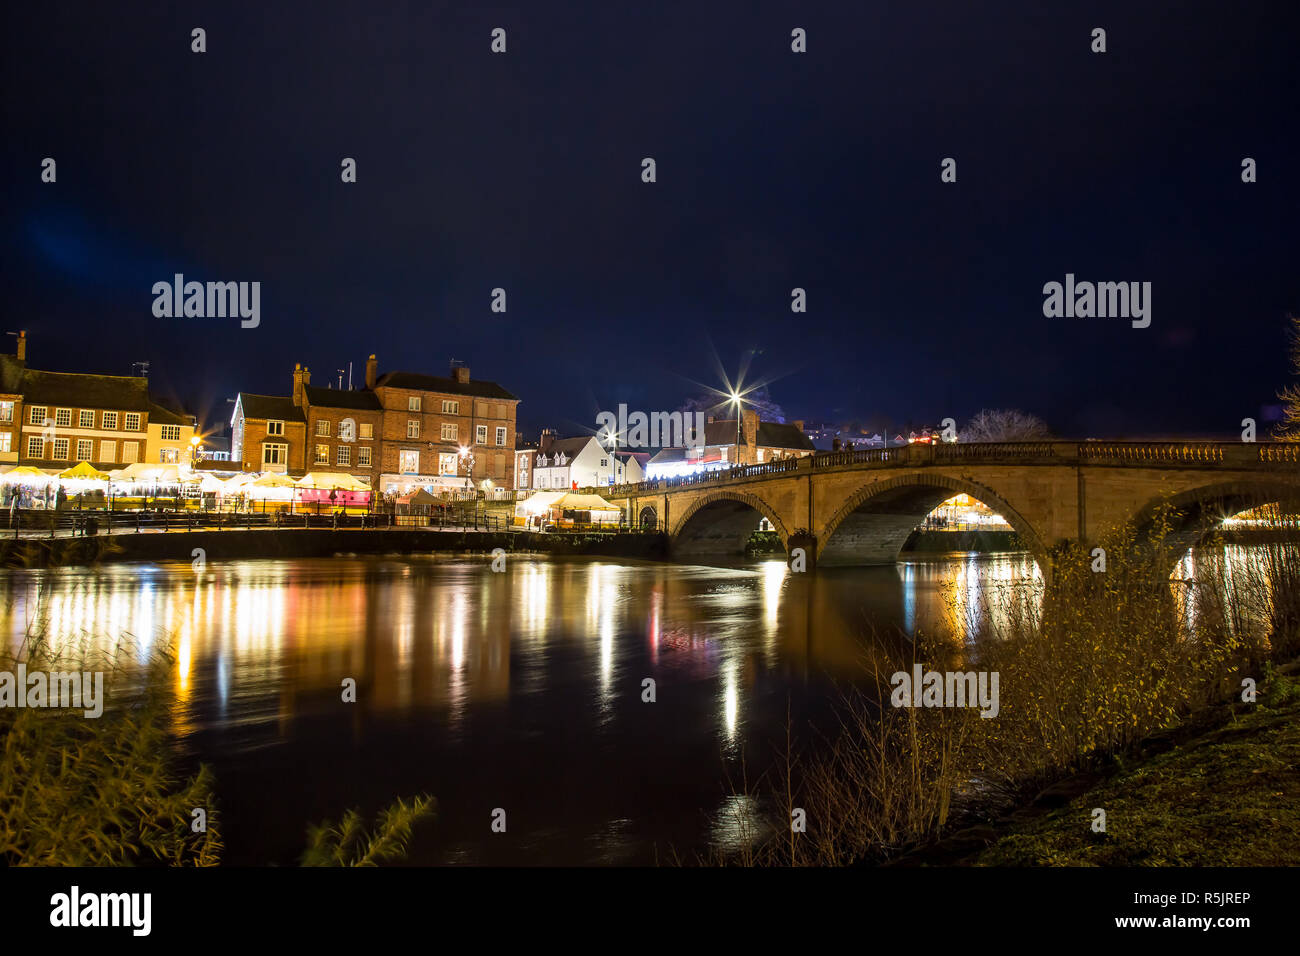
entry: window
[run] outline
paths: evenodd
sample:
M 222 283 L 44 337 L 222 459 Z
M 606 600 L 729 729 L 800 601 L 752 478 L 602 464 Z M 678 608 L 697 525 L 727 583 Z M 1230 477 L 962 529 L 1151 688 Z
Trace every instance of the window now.
M 317 444 L 315 447 L 315 464 L 329 464 L 329 456 L 330 446 L 326 444 Z
M 178 449 L 174 448 L 164 448 L 160 450 L 160 464 L 178 464 Z
M 287 444 L 271 443 L 264 443 L 262 447 L 263 452 L 262 459 L 263 466 L 280 465 L 285 465 L 287 461 L 287 452 L 288 448 Z
M 93 440 L 79 439 L 76 444 L 78 461 L 90 461 L 93 456 Z
M 29 437 L 28 442 L 28 458 L 41 459 L 44 457 L 44 443 L 42 438 L 38 437 Z
M 11 401 L 0 401 L 0 422 L 11 423 L 14 419 L 15 402 Z
M 347 442 L 351 442 L 355 440 L 355 422 L 351 419 L 343 419 L 338 426 L 338 438 L 342 441 Z
M 29 406 L 29 424 L 44 425 L 48 409 L 44 406 Z
M 371 467 L 371 448 L 367 447 L 360 447 L 358 450 L 357 463 L 359 467 Z
M 459 401 L 454 401 L 444 400 L 442 403 L 442 413 L 444 414 L 459 415 Z
M 53 458 L 57 460 L 64 460 L 68 459 L 69 443 L 68 439 L 62 438 L 57 438 L 53 443 Z
M 122 459 L 123 463 L 135 463 L 138 459 L 138 442 L 129 441 L 122 444 Z
M 328 437 L 330 434 L 330 422 L 324 419 L 320 419 L 317 421 L 316 434 L 319 437 Z
M 421 411 L 421 402 L 422 400 L 420 396 L 408 396 L 408 411 L 413 411 L 417 412 Z
M 71 427 L 72 409 L 60 408 L 56 409 L 55 420 L 56 427 Z
M 161 439 L 165 441 L 179 441 L 181 437 L 181 426 L 177 425 L 161 425 Z
M 337 449 L 337 457 L 336 464 L 340 466 L 350 466 L 351 462 L 351 447 L 346 445 L 340 445 Z
M 441 440 L 453 442 L 458 440 L 457 432 L 458 427 L 455 423 L 450 424 L 444 423 L 441 427 Z
M 507 432 L 507 428 L 503 426 L 498 426 L 495 431 L 495 444 L 502 447 L 506 445 Z
M 416 450 L 401 450 L 399 453 L 399 472 L 402 474 L 419 474 L 419 452 Z
M 281 420 L 269 420 L 267 423 L 267 436 L 282 436 L 284 433 L 284 422 Z
M 117 412 L 110 412 L 106 411 L 102 413 L 102 428 L 108 430 L 115 430 L 118 426 L 118 416 Z
M 605 468 L 603 467 L 608 467 L 608 459 L 602 458 L 600 461 L 600 467 Z
M 407 439 L 418 439 L 420 432 L 420 424 L 418 420 L 408 420 L 407 425 Z
M 442 475 L 456 475 L 458 464 L 457 462 L 458 456 L 454 454 L 442 453 L 439 457 L 439 473 Z
M 475 443 L 480 444 L 487 444 L 487 425 L 476 425 Z
M 360 440 L 371 440 L 373 437 L 373 424 L 367 423 L 360 424 Z
M 79 428 L 94 428 L 94 410 L 83 409 L 79 411 Z
M 7 453 L 12 451 L 12 432 L 0 432 L 0 452 Z
M 141 417 L 139 413 L 126 413 L 124 417 L 124 429 L 130 431 L 136 431 L 140 430 Z
M 111 463 L 116 461 L 116 442 L 110 440 L 100 441 L 100 461 L 107 463 Z

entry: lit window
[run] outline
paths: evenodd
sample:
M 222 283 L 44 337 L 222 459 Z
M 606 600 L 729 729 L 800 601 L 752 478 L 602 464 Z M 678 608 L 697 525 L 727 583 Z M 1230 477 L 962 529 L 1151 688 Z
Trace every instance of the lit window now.
M 402 474 L 419 474 L 419 452 L 416 450 L 401 450 L 399 453 L 399 472 Z
M 0 452 L 7 453 L 11 451 L 12 437 L 12 433 L 6 431 L 4 432 L 0 432 Z
M 15 405 L 14 401 L 0 401 L 0 422 L 9 423 L 13 422 Z
M 329 464 L 329 445 L 325 444 L 317 444 L 315 447 L 315 464 Z
M 160 450 L 160 463 L 165 464 L 178 464 L 178 449 L 174 448 L 164 448 Z
M 373 424 L 368 423 L 364 423 L 359 426 L 359 434 L 361 440 L 371 440 L 373 437 Z
M 347 442 L 351 442 L 355 440 L 355 422 L 351 419 L 343 419 L 338 426 L 338 436 L 341 441 Z
M 360 447 L 358 450 L 357 463 L 359 467 L 371 467 L 371 448 L 367 447 Z

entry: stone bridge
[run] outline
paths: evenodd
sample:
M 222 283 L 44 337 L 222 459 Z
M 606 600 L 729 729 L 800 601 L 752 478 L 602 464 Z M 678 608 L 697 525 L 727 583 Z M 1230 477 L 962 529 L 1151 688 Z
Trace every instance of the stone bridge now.
M 962 492 L 1003 516 L 1047 574 L 1052 553 L 1067 542 L 1092 543 L 1114 527 L 1130 522 L 1143 532 L 1166 501 L 1176 511 L 1169 541 L 1180 555 L 1226 517 L 1266 503 L 1294 500 L 1300 493 L 1300 443 L 1190 442 L 1128 443 L 1089 441 L 968 444 L 917 444 L 896 448 L 824 453 L 696 476 L 590 490 L 621 506 L 628 524 L 664 529 L 679 560 L 740 553 L 764 516 L 789 550 L 791 536 L 806 550 L 809 567 L 893 563 L 913 529 L 943 500 Z

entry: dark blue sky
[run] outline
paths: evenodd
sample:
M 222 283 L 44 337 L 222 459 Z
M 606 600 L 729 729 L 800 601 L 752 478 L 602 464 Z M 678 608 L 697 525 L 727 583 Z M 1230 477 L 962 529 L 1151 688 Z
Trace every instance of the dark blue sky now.
M 23 4 L 7 12 L 3 51 L 3 296 L 6 330 L 28 329 L 33 366 L 129 374 L 132 361 L 150 360 L 155 388 L 217 422 L 236 390 L 287 393 L 294 361 L 311 366 L 318 384 L 375 351 L 381 366 L 443 374 L 453 356 L 521 396 L 520 426 L 592 427 L 598 406 L 669 410 L 718 377 L 715 354 L 732 373 L 752 348 L 751 379 L 772 379 L 771 395 L 793 419 L 887 416 L 896 425 L 966 419 L 983 406 L 1020 406 L 1068 436 L 1233 433 L 1287 382 L 1286 314 L 1300 310 L 1296 217 L 1300 168 L 1295 62 L 1300 17 L 1295 3 L 688 3 L 620 4 L 222 3 Z M 244 331 L 233 319 L 155 319 L 151 286 L 178 271 L 193 279 L 261 281 L 262 326 Z M 1152 326 L 1134 330 L 1125 319 L 1045 319 L 1041 286 L 1072 271 L 1081 279 L 1153 282 Z M 807 289 L 808 314 L 790 313 L 791 287 Z M 958 183 L 940 183 L 940 159 L 957 158 Z M 340 183 L 342 157 L 358 159 L 358 183 Z M 807 29 L 809 53 L 790 53 L 790 30 Z M 507 289 L 508 313 L 489 312 L 491 288 Z M 207 29 L 208 53 L 190 53 L 192 27 Z M 508 53 L 490 53 L 490 30 L 507 29 Z M 43 157 L 57 159 L 58 183 L 39 182 Z M 1107 54 L 1089 52 L 1094 26 L 1107 29 Z M 1240 182 L 1244 156 L 1258 160 L 1258 183 Z M 658 183 L 640 182 L 644 156 L 658 161 Z

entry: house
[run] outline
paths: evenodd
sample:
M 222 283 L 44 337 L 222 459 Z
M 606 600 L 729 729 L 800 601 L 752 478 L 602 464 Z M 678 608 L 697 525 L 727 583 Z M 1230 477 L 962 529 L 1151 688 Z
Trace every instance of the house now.
M 306 468 L 347 473 L 376 487 L 379 473 L 380 443 L 383 430 L 383 409 L 376 393 L 368 389 L 338 389 L 311 387 L 309 370 L 299 365 L 295 367 L 293 401 L 305 412 L 308 440 Z
M 647 465 L 651 455 L 647 452 L 620 452 L 616 452 L 617 470 L 613 478 L 612 484 L 637 483 L 645 480 Z
M 458 475 L 471 479 L 476 487 L 509 489 L 514 486 L 517 397 L 495 382 L 471 379 L 469 367 L 453 364 L 449 378 L 395 370 L 378 376 L 376 357 L 372 354 L 366 363 L 366 388 L 375 394 L 383 411 L 379 471 L 379 490 L 408 490 L 416 484 L 423 486 L 455 485 Z
M 195 436 L 195 421 L 193 417 L 152 401 L 149 408 L 145 456 L 143 460 L 150 463 L 191 465 L 196 458 L 196 447 L 190 442 Z
M 307 422 L 303 411 L 290 396 L 271 396 L 241 392 L 237 396 L 231 420 L 231 462 L 245 472 L 268 471 L 300 475 L 304 473 Z
M 742 432 L 737 443 L 737 419 L 717 420 L 710 418 L 706 421 L 704 442 L 701 446 L 665 448 L 651 458 L 646 467 L 646 478 L 650 480 L 696 474 L 705 471 L 726 469 L 739 465 L 760 464 L 792 457 L 803 457 L 814 453 L 813 442 L 804 434 L 800 420 L 790 424 L 759 421 L 757 413 L 746 409 L 740 420 Z
M 543 430 L 537 451 L 534 458 L 532 490 L 563 490 L 609 484 L 613 474 L 612 457 L 593 435 L 576 438 L 557 439 L 553 430 Z

